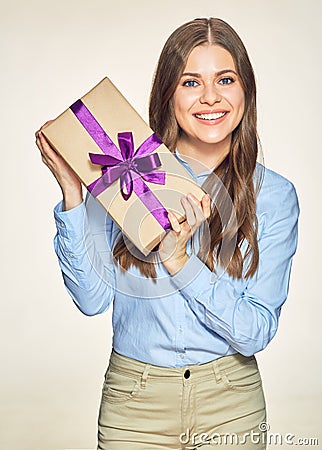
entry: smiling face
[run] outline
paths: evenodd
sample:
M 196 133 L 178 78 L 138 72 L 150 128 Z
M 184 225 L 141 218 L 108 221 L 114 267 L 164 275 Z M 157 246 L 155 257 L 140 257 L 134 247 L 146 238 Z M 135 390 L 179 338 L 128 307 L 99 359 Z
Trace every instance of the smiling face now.
M 244 94 L 232 56 L 228 51 L 217 45 L 206 44 L 195 47 L 190 53 L 183 74 L 177 87 L 173 98 L 175 115 L 177 121 L 181 129 L 181 135 L 178 142 L 178 147 L 180 152 L 188 154 L 190 149 L 207 148 L 213 152 L 217 151 L 224 156 L 229 152 L 232 134 L 233 130 L 237 127 L 241 120 L 244 112 Z

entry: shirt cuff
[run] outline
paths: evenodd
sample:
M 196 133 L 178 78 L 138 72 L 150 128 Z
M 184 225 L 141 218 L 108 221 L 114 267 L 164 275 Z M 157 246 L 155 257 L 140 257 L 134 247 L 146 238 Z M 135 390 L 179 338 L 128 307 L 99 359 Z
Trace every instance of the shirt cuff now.
M 54 208 L 54 217 L 56 225 L 58 235 L 59 235 L 65 238 L 80 237 L 84 235 L 84 230 L 86 215 L 86 210 L 84 201 L 77 206 L 69 210 L 65 211 L 62 210 L 63 202 L 64 201 L 60 201 Z
M 189 259 L 186 263 L 181 270 L 171 277 L 171 281 L 177 289 L 179 289 L 183 294 L 189 298 L 195 298 L 200 295 L 203 290 L 209 289 L 209 286 L 214 284 L 219 277 L 207 267 L 205 263 L 200 260 L 196 255 L 192 254 Z

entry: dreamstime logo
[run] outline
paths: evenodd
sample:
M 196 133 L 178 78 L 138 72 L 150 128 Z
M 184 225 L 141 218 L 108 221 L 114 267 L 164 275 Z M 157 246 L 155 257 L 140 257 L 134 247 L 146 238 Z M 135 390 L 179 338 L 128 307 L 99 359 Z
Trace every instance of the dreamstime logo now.
M 179 439 L 180 443 L 184 445 L 200 445 L 200 444 L 244 446 L 248 444 L 253 444 L 257 445 L 262 444 L 266 444 L 272 446 L 292 445 L 309 446 L 319 446 L 319 439 L 310 437 L 302 438 L 304 437 L 298 437 L 293 433 L 270 433 L 270 425 L 266 422 L 261 422 L 258 426 L 258 430 L 244 433 L 243 434 L 231 433 L 217 433 L 215 432 L 211 434 L 205 433 L 191 433 L 189 427 L 185 432 L 180 434 Z
M 85 202 L 87 211 L 86 220 L 84 220 L 84 242 L 91 270 L 94 270 L 100 282 L 108 284 L 115 290 L 123 294 L 137 298 L 140 289 L 140 297 L 150 299 L 173 295 L 177 289 L 171 282 L 168 272 L 164 269 L 156 250 L 146 257 L 134 247 L 128 239 L 124 239 L 126 245 L 129 252 L 138 259 L 147 263 L 155 265 L 158 279 L 158 290 L 152 280 L 141 275 L 140 270 L 132 267 L 128 270 L 125 281 L 122 276 L 115 287 L 114 277 L 117 266 L 113 260 L 112 247 L 119 240 L 120 230 L 114 222 L 107 216 L 105 211 L 91 195 L 87 195 Z M 223 225 L 229 223 L 231 229 L 237 230 L 237 222 L 236 213 L 232 201 L 226 188 L 215 174 L 211 173 L 207 179 L 207 191 L 211 198 L 211 206 L 219 216 Z M 183 195 L 180 191 L 180 185 L 184 177 L 167 172 L 167 176 L 171 183 L 168 189 L 154 189 L 165 209 L 174 211 L 180 215 L 182 211 L 175 211 L 175 207 L 179 202 Z M 196 254 L 205 261 L 210 249 L 211 236 L 208 221 L 205 221 L 195 233 L 188 245 L 191 254 Z M 220 278 L 224 272 L 235 250 L 237 235 L 227 233 L 223 238 L 218 260 L 225 261 L 226 267 L 216 264 L 216 271 L 213 275 L 214 280 Z M 139 196 L 129 206 L 123 217 L 123 223 L 127 226 L 134 227 L 139 234 L 140 222 L 145 218 L 137 212 L 143 210 Z M 195 161 L 199 166 L 199 172 L 208 170 L 204 165 Z M 118 189 L 114 197 L 110 200 L 110 204 L 117 201 Z M 192 273 L 189 282 L 199 274 Z M 163 161 L 166 157 L 173 158 L 173 155 L 162 155 Z

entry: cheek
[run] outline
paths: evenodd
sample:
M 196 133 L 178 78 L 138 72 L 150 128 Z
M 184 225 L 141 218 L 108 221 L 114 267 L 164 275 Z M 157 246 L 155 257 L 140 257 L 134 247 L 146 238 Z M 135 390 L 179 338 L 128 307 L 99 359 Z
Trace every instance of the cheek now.
M 180 104 L 180 98 L 179 100 L 178 95 L 174 94 L 173 101 L 173 107 L 175 116 L 177 119 L 181 109 Z
M 186 114 L 185 115 L 186 109 L 186 107 L 184 103 L 181 98 L 176 98 L 173 103 L 174 109 L 174 113 L 176 120 L 180 127 L 182 127 L 186 119 L 185 120 Z
M 186 91 L 179 89 L 174 93 L 173 100 L 174 109 L 176 116 L 180 114 L 182 115 L 189 112 L 195 101 L 195 97 L 196 97 L 195 93 L 191 91 Z
M 235 94 L 234 98 L 234 102 L 237 108 L 240 112 L 242 114 L 244 113 L 245 105 L 245 97 L 243 91 L 237 91 Z
M 235 111 L 234 120 L 234 121 L 236 125 L 241 121 L 244 114 L 245 108 L 245 100 L 243 91 L 238 90 L 231 95 L 230 101 L 233 106 Z

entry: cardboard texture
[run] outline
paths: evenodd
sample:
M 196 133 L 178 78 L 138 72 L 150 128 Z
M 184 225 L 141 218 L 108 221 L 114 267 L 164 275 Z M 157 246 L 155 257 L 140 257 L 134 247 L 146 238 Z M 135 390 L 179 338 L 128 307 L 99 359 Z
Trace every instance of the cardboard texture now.
M 117 134 L 121 132 L 131 131 L 133 134 L 135 151 L 153 132 L 151 129 L 127 101 L 108 78 L 104 78 L 101 82 L 80 99 L 95 118 L 116 146 L 118 146 Z M 102 176 L 101 166 L 90 162 L 89 153 L 104 154 L 103 152 L 80 122 L 70 108 L 69 108 L 43 129 L 43 133 L 52 146 L 64 159 L 75 172 L 86 187 Z M 166 233 L 164 229 L 147 208 L 134 191 L 128 200 L 124 200 L 120 191 L 120 181 L 117 180 L 96 197 L 123 232 L 146 257 L 150 252 L 160 241 Z M 190 175 L 165 145 L 161 144 L 156 150 L 162 163 L 159 169 L 166 172 L 166 185 L 157 184 L 145 181 L 145 183 L 159 200 L 167 211 L 172 210 L 177 216 L 180 221 L 184 220 L 184 211 L 180 199 L 191 191 L 200 201 L 204 194 L 203 190 L 197 185 Z

